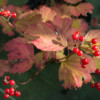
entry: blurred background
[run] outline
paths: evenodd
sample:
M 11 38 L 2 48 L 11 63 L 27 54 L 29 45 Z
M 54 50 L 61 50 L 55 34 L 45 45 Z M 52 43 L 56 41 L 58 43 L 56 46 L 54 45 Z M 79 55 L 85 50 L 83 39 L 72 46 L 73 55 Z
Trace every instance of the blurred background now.
M 18 98 L 14 97 L 7 99 L 10 100 L 96 100 L 100 98 L 100 91 L 96 91 L 98 90 L 95 88 L 91 88 L 89 82 L 87 85 L 85 84 L 80 88 L 76 90 L 74 88 L 70 90 L 63 90 L 65 89 L 61 87 L 61 85 L 58 80 L 58 74 L 59 64 L 51 63 L 49 64 L 48 64 L 44 70 L 29 83 L 25 85 L 19 85 L 19 90 L 21 91 L 22 95 L 22 96 Z M 94 28 L 92 25 L 92 20 L 95 18 L 99 19 L 98 20 L 98 24 L 100 21 L 100 5 L 99 0 L 86 0 L 86 2 L 89 2 L 93 4 L 94 8 L 93 13 L 89 18 L 90 21 L 90 25 L 89 29 L 100 29 L 100 26 Z M 15 5 L 16 6 L 22 6 L 28 4 L 32 9 L 37 7 L 39 5 L 43 3 L 43 4 L 45 3 L 41 0 L 8 0 L 8 5 L 11 4 Z M 16 74 L 15 75 L 6 73 L 5 75 L 10 75 L 12 79 L 13 79 L 17 82 L 21 82 L 25 81 L 30 77 L 31 77 L 33 73 L 37 71 L 38 70 L 34 67 L 28 71 L 23 74 L 20 75 Z M 2 28 L 0 25 L 0 45 L 3 46 L 9 40 L 13 38 L 14 37 L 9 37 L 6 35 L 2 34 Z M 4 89 L 8 86 L 4 86 L 2 83 L 3 77 L 1 77 L 0 80 L 0 100 L 4 100 L 3 93 L 4 93 Z M 7 58 L 6 54 L 7 53 L 3 51 L 1 52 L 0 53 L 0 59 L 5 59 Z

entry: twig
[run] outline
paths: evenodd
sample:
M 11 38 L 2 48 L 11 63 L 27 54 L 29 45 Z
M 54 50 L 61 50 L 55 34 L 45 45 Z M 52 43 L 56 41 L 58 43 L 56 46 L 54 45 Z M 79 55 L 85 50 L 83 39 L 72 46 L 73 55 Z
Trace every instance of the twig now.
M 33 76 L 26 81 L 21 83 L 16 83 L 19 84 L 24 84 L 22 85 L 29 83 L 31 80 L 32 82 L 32 79 L 40 73 L 45 67 L 45 65 L 43 65 Z

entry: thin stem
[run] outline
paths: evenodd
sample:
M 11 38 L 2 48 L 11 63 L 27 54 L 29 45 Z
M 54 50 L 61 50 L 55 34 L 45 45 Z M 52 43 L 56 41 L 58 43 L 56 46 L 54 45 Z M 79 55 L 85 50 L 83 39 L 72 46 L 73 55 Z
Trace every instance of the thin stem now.
M 43 65 L 33 76 L 26 81 L 21 83 L 16 83 L 19 84 L 24 84 L 22 85 L 29 83 L 31 80 L 32 82 L 32 79 L 40 73 L 45 67 L 45 65 Z
M 17 30 L 15 26 L 8 20 L 4 17 L 2 15 L 2 19 L 8 23 L 8 24 L 12 29 L 13 30 L 15 31 L 22 36 L 23 36 L 33 41 L 34 40 L 38 38 L 39 37 L 32 37 L 21 32 Z

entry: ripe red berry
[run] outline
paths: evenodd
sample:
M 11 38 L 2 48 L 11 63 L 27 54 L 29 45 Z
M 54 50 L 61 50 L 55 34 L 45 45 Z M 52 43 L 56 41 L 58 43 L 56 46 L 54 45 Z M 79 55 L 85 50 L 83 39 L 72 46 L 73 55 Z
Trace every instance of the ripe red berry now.
M 9 94 L 4 94 L 4 98 L 7 99 L 9 98 Z
M 85 58 L 81 60 L 82 64 L 86 65 L 89 64 L 89 59 Z
M 3 13 L 3 15 L 9 17 L 11 14 L 12 13 L 8 10 L 5 10 Z
M 15 18 L 16 17 L 16 13 L 12 13 L 12 17 Z
M 96 72 L 98 74 L 100 74 L 100 69 L 96 69 L 95 73 Z
M 73 49 L 74 54 L 75 53 L 77 53 L 79 49 L 76 47 Z
M 97 88 L 98 91 L 100 91 L 100 85 L 98 85 Z
M 5 85 L 9 84 L 7 82 L 3 82 L 4 86 Z
M 12 86 L 9 90 L 10 93 L 14 93 L 15 90 Z
M 8 94 L 9 94 L 9 89 L 7 89 L 9 88 L 5 89 L 5 93 Z
M 84 37 L 82 36 L 80 36 L 79 39 L 80 41 L 84 41 Z
M 96 44 L 97 43 L 97 39 L 94 38 L 90 41 L 94 44 Z
M 78 50 L 77 54 L 79 55 L 77 56 L 82 56 L 83 54 L 84 53 L 80 50 Z
M 9 83 L 11 85 L 15 85 L 15 81 L 14 80 L 10 80 Z
M 97 50 L 98 48 L 97 44 L 96 46 L 95 44 L 92 48 L 93 50 Z
M 91 88 L 94 88 L 95 87 L 95 83 L 91 83 Z
M 100 51 L 95 51 L 94 54 L 94 56 L 100 56 Z
M 96 87 L 100 86 L 100 83 L 98 82 L 95 83 L 95 87 Z
M 5 76 L 6 81 L 7 80 L 10 80 L 10 76 Z
M 11 93 L 10 91 L 9 95 L 12 96 L 14 95 L 14 92 Z
M 78 34 L 73 34 L 72 36 L 73 40 L 77 40 L 79 36 Z
M 78 34 L 79 36 L 79 31 L 77 31 L 73 34 Z
M 82 68 L 86 68 L 86 65 L 82 64 L 81 65 Z
M 21 96 L 21 92 L 20 91 L 16 91 L 15 94 L 16 97 L 20 97 Z
M 4 15 L 3 14 L 3 12 L 0 12 L 0 16 Z

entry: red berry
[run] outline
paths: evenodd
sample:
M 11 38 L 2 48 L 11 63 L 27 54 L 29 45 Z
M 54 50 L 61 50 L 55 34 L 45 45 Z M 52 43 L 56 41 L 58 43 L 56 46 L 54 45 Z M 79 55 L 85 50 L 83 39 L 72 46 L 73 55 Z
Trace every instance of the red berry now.
M 15 85 L 15 81 L 14 80 L 10 80 L 9 83 L 11 85 Z
M 3 82 L 4 86 L 5 85 L 9 84 L 7 82 Z
M 94 38 L 90 41 L 94 44 L 96 44 L 97 43 L 97 39 Z
M 3 14 L 3 12 L 0 12 L 0 16 L 4 15 Z
M 96 72 L 98 74 L 100 74 L 100 69 L 96 69 L 95 73 Z
M 78 34 L 79 36 L 79 31 L 77 31 L 73 34 Z
M 89 59 L 85 58 L 81 60 L 82 64 L 86 65 L 89 64 Z
M 77 53 L 79 49 L 76 47 L 73 49 L 74 54 L 75 53 Z
M 15 90 L 12 86 L 9 90 L 10 93 L 14 93 Z
M 91 83 L 91 88 L 94 88 L 95 87 L 95 83 Z
M 100 86 L 100 83 L 98 82 L 95 83 L 95 87 L 96 87 Z
M 77 40 L 79 36 L 78 34 L 73 34 L 72 36 L 73 40 Z
M 80 41 L 84 41 L 84 37 L 82 36 L 80 36 L 79 39 Z
M 81 65 L 82 68 L 86 68 L 86 65 L 82 64 Z
M 20 97 L 21 96 L 21 92 L 20 91 L 16 91 L 15 94 L 16 97 Z
M 78 50 L 77 54 L 79 55 L 77 56 L 82 56 L 83 54 L 84 53 L 80 50 Z
M 12 17 L 15 18 L 16 17 L 16 13 L 12 13 Z
M 8 94 L 9 94 L 9 89 L 7 89 L 9 88 L 5 89 L 5 93 Z
M 97 50 L 98 48 L 97 44 L 96 46 L 95 44 L 92 48 L 93 50 Z
M 95 51 L 94 54 L 94 56 L 100 56 L 100 51 Z
M 6 81 L 7 80 L 10 80 L 10 76 L 5 76 Z
M 5 10 L 3 13 L 4 16 L 8 16 L 8 18 L 11 14 L 9 10 Z
M 10 91 L 9 95 L 12 96 L 14 95 L 14 92 L 11 93 Z
M 98 85 L 97 87 L 97 91 L 98 89 L 100 92 L 100 85 Z
M 9 94 L 4 94 L 4 98 L 7 99 L 9 98 Z

